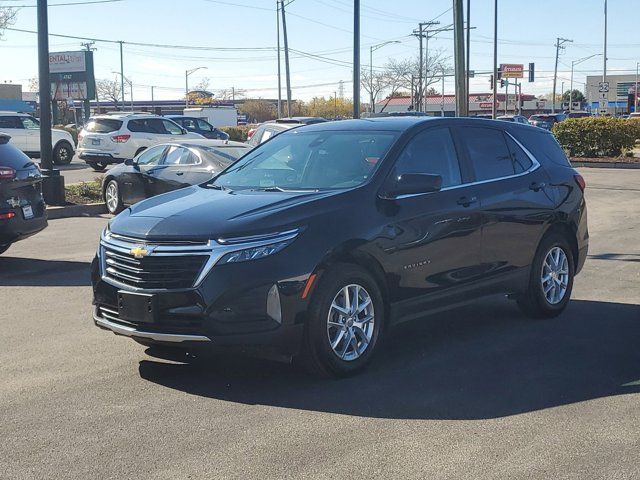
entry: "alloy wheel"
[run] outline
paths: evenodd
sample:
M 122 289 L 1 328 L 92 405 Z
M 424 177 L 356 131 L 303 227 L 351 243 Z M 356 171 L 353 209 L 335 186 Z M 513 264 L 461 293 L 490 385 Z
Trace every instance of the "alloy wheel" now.
M 327 319 L 327 333 L 331 348 L 337 357 L 345 361 L 352 361 L 362 356 L 370 345 L 374 331 L 375 313 L 372 298 L 365 288 L 357 284 L 350 284 L 342 288 L 334 297 L 330 307 Z
M 115 181 L 110 181 L 105 190 L 105 202 L 110 213 L 114 213 L 117 211 L 119 204 L 119 198 L 118 186 Z
M 567 291 L 569 280 L 569 264 L 567 256 L 564 250 L 560 247 L 554 246 L 546 255 L 542 265 L 541 278 L 541 283 L 543 292 L 548 303 L 552 305 L 556 305 L 562 301 Z

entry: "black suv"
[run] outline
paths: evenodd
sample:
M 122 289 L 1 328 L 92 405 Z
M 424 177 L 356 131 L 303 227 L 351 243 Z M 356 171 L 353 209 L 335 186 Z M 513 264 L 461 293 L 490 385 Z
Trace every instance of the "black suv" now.
M 175 115 L 169 115 L 166 117 L 177 123 L 188 131 L 191 132 L 197 133 L 208 139 L 228 140 L 229 136 L 227 133 L 213 126 L 205 120 L 194 117 Z
M 479 119 L 399 117 L 323 123 L 296 128 L 276 136 L 251 151 L 208 183 L 168 193 L 136 204 L 115 217 L 103 233 L 92 269 L 96 325 L 148 345 L 177 345 L 186 348 L 231 346 L 272 348 L 289 356 L 299 356 L 315 371 L 325 375 L 348 375 L 363 367 L 371 358 L 388 326 L 486 294 L 508 293 L 530 317 L 555 317 L 565 309 L 570 298 L 574 277 L 585 261 L 589 241 L 583 179 L 572 167 L 552 135 L 544 130 L 515 123 Z

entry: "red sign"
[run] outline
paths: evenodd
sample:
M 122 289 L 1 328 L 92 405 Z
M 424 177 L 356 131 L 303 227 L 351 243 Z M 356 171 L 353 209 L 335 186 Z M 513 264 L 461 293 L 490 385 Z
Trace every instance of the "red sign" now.
M 523 64 L 501 64 L 500 66 L 501 78 L 523 78 L 524 66 Z
M 492 103 L 490 102 L 483 102 L 479 104 L 479 107 L 482 109 L 492 109 Z

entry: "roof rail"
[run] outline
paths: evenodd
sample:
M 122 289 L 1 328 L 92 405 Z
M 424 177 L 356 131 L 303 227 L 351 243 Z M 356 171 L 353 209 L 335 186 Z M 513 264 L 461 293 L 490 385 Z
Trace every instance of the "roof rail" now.
M 144 115 L 157 116 L 156 114 L 152 112 L 136 111 L 111 111 L 103 114 L 101 115 L 118 116 L 116 115 L 123 116 Z

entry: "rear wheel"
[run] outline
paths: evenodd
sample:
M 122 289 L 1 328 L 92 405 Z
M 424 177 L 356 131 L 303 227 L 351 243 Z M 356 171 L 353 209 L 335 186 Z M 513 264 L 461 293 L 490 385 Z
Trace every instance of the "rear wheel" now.
M 552 234 L 545 237 L 540 244 L 532 265 L 527 291 L 518 300 L 518 305 L 525 314 L 533 318 L 550 318 L 558 316 L 566 307 L 570 299 L 575 271 L 574 260 L 571 248 L 566 238 L 558 234 Z
M 330 268 L 323 276 L 312 299 L 309 309 L 310 317 L 306 326 L 303 359 L 307 368 L 313 373 L 323 376 L 347 376 L 362 370 L 369 362 L 376 349 L 382 330 L 384 315 L 384 305 L 379 287 L 366 270 L 354 265 L 341 265 Z
M 119 186 L 116 180 L 110 180 L 107 184 L 104 190 L 104 200 L 108 211 L 112 214 L 116 214 L 122 211 L 124 207 L 122 201 L 119 189 Z
M 56 165 L 66 165 L 71 163 L 73 156 L 73 150 L 71 146 L 68 142 L 62 141 L 55 146 L 53 153 L 53 160 Z
M 8 250 L 11 245 L 11 243 L 7 243 L 9 244 L 0 244 L 0 254 L 2 254 Z

